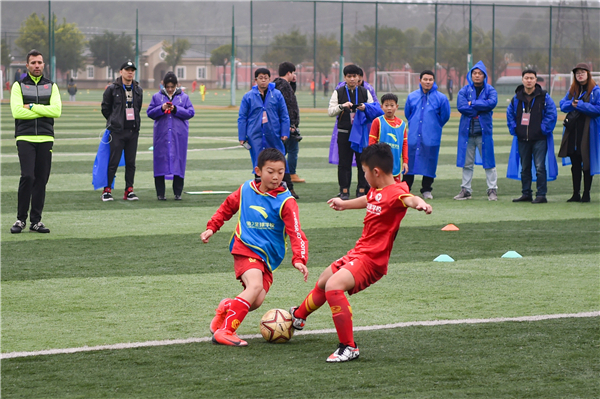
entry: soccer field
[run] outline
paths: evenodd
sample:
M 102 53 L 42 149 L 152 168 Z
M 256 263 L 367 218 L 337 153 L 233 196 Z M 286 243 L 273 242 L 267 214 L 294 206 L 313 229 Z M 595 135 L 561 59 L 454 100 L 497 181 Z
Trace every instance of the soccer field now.
M 20 170 L 13 135 L 13 120 L 7 103 L 1 109 L 2 343 L 2 398 L 335 398 L 466 398 L 589 398 L 598 396 L 599 325 L 600 182 L 594 182 L 590 204 L 566 203 L 571 193 L 570 168 L 559 166 L 559 179 L 549 183 L 548 204 L 511 203 L 520 193 L 520 182 L 504 178 L 511 142 L 503 117 L 494 120 L 499 201 L 487 202 L 484 170 L 476 166 L 472 201 L 455 201 L 451 198 L 460 191 L 461 170 L 455 166 L 458 117 L 453 116 L 444 130 L 431 216 L 410 209 L 402 223 L 390 261 L 389 274 L 376 285 L 350 298 L 361 359 L 347 364 L 328 365 L 324 360 L 337 346 L 330 310 L 325 306 L 310 317 L 304 333 L 281 345 L 268 344 L 261 338 L 251 338 L 246 349 L 210 345 L 208 326 L 220 299 L 237 295 L 242 287 L 234 278 L 228 242 L 236 222 L 232 220 L 204 246 L 198 236 L 226 195 L 184 195 L 183 201 L 173 201 L 168 187 L 168 202 L 156 201 L 152 168 L 152 120 L 143 117 L 134 190 L 141 201 L 122 201 L 123 167 L 118 170 L 114 201 L 103 203 L 91 184 L 92 166 L 104 124 L 99 106 L 64 104 L 62 117 L 55 122 L 56 139 L 43 221 L 53 232 L 12 235 L 8 231 L 15 219 Z M 327 162 L 333 120 L 322 111 L 302 110 L 299 174 L 308 183 L 296 185 L 302 226 L 310 242 L 309 281 L 304 283 L 287 256 L 262 307 L 248 316 L 239 330 L 240 335 L 257 335 L 260 317 L 269 309 L 299 305 L 325 267 L 349 250 L 361 234 L 364 211 L 333 212 L 325 202 L 337 193 L 337 167 Z M 185 191 L 219 190 L 232 191 L 252 176 L 249 155 L 237 142 L 237 109 L 204 109 L 198 107 L 191 123 Z M 381 330 L 369 327 L 394 323 L 528 317 L 532 320 L 468 324 L 411 325 Z M 123 344 L 123 348 L 68 353 L 73 348 Z M 15 353 L 58 349 L 58 354 L 30 356 Z M 456 259 L 451 263 L 432 262 L 441 253 Z M 517 251 L 523 259 L 500 258 L 507 251 Z M 459 232 L 440 231 L 449 222 L 459 227 Z M 562 318 L 534 320 L 533 316 L 561 314 Z M 154 346 L 130 347 L 151 341 L 167 341 Z M 572 317 L 583 312 L 595 312 L 595 317 Z M 554 133 L 558 148 L 560 121 Z M 189 340 L 177 345 L 171 340 Z

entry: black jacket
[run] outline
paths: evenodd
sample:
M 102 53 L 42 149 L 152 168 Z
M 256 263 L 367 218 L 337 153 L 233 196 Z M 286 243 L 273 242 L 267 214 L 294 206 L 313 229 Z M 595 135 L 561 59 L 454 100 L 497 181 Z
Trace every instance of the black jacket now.
M 121 76 L 104 91 L 101 107 L 102 114 L 107 119 L 106 128 L 112 132 L 122 131 L 124 129 L 125 121 L 126 96 Z M 133 82 L 133 105 L 135 118 L 135 122 L 132 129 L 139 132 L 140 126 L 140 113 L 142 105 L 143 95 L 143 91 L 135 79 Z
M 546 140 L 546 135 L 544 135 L 542 128 L 542 124 L 545 108 L 546 91 L 542 89 L 540 85 L 536 83 L 532 101 L 533 103 L 533 110 L 531 107 L 530 101 L 527 100 L 523 85 L 518 86 L 515 91 L 516 94 L 512 101 L 516 102 L 514 105 L 516 108 L 516 126 L 515 130 L 517 138 L 521 141 L 527 141 Z M 523 108 L 525 108 L 526 112 L 530 112 L 530 121 L 528 126 L 521 125 L 521 120 L 523 112 Z
M 32 80 L 28 73 L 20 83 L 24 104 L 34 103 L 35 104 L 49 105 L 52 94 L 53 82 L 43 76 L 37 84 Z M 23 135 L 39 135 L 54 136 L 54 118 L 43 117 L 32 119 L 15 119 L 15 137 Z
M 355 105 L 359 105 L 368 102 L 368 92 L 366 88 L 362 86 L 356 86 L 354 90 L 350 91 L 351 90 L 346 91 L 346 85 L 345 85 L 338 89 L 337 88 L 338 98 L 338 104 L 343 104 L 349 101 Z M 351 112 L 356 112 L 355 110 L 351 111 L 344 108 L 344 110 L 338 117 L 338 133 L 340 130 L 344 130 L 349 133 L 352 127 L 350 115 Z M 350 98 L 348 98 L 348 94 L 350 94 Z M 358 90 L 358 93 L 354 92 Z
M 299 117 L 299 109 L 296 98 L 295 93 L 288 81 L 278 76 L 274 81 L 276 89 L 280 91 L 284 98 L 287 108 L 290 121 L 290 127 L 298 127 L 300 122 Z

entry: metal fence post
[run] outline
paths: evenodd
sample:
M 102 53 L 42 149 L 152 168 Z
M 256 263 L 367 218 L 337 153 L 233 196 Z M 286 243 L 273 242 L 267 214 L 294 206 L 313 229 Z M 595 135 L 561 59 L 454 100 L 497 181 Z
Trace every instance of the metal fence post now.
M 313 3 L 313 75 L 313 79 L 315 83 L 315 89 L 313 95 L 313 108 L 316 108 L 316 101 L 317 83 L 316 85 L 317 79 L 317 63 L 316 59 L 317 49 L 317 30 L 316 26 L 317 20 L 317 9 L 316 0 Z
M 548 82 L 546 88 L 547 92 L 551 95 L 552 95 L 551 75 L 552 67 L 552 24 L 553 12 L 553 8 L 551 5 L 549 8 L 549 44 L 548 75 Z

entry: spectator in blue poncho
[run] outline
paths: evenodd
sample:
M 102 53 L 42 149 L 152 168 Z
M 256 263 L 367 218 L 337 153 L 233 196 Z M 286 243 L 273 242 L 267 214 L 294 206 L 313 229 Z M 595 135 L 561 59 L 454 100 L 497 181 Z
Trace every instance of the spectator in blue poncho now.
M 411 190 L 415 175 L 423 175 L 420 191 L 424 199 L 433 199 L 432 193 L 432 185 L 436 176 L 443 126 L 448 122 L 450 115 L 450 105 L 447 97 L 439 91 L 435 79 L 435 73 L 429 70 L 421 71 L 419 89 L 409 94 L 405 104 L 404 112 L 408 123 L 408 172 L 403 179 Z
M 590 202 L 590 193 L 593 175 L 600 174 L 600 88 L 590 75 L 591 69 L 587 63 L 579 63 L 573 70 L 574 79 L 569 91 L 560 102 L 561 111 L 567 113 L 561 146 L 558 155 L 563 158 L 563 165 L 572 164 L 573 195 L 567 202 Z M 584 187 L 583 193 L 580 197 L 581 179 L 583 173 Z M 571 123 L 566 122 L 571 119 Z
M 497 176 L 494 152 L 493 131 L 493 124 L 492 120 L 493 110 L 497 104 L 497 92 L 487 81 L 487 72 L 483 62 L 479 60 L 467 75 L 468 84 L 461 89 L 457 96 L 457 107 L 461 115 L 459 127 L 459 133 L 456 166 L 463 168 L 462 177 L 461 192 L 453 198 L 457 200 L 464 200 L 471 199 L 472 193 L 471 185 L 475 163 L 480 164 L 479 159 L 480 156 L 486 175 L 488 200 L 497 201 Z
M 284 143 L 289 137 L 290 131 L 290 121 L 285 100 L 280 91 L 275 88 L 275 83 L 270 83 L 270 71 L 265 68 L 258 68 L 255 72 L 255 79 L 256 85 L 244 95 L 240 105 L 238 121 L 238 139 L 241 145 L 245 145 L 249 150 L 252 162 L 253 170 L 257 165 L 258 156 L 263 149 L 270 148 L 275 148 L 286 155 Z M 286 162 L 286 173 L 290 172 Z

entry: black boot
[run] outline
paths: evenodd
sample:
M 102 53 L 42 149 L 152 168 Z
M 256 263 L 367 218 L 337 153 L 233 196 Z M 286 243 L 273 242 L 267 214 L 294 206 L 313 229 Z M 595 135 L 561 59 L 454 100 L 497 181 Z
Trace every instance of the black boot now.
M 592 183 L 593 177 L 590 173 L 589 171 L 584 171 L 584 189 L 583 194 L 581 198 L 581 202 L 590 202 L 590 191 Z
M 579 192 L 575 192 L 571 198 L 566 201 L 569 202 L 579 202 L 581 201 L 581 197 Z

